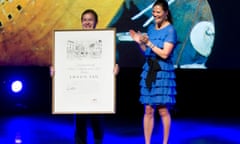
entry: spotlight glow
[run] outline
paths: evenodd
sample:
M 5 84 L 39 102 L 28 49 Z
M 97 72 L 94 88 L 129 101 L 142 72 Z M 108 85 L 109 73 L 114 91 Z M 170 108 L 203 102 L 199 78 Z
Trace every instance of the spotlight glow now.
M 11 88 L 13 92 L 17 93 L 21 91 L 23 87 L 22 82 L 18 80 L 13 82 L 12 83 Z

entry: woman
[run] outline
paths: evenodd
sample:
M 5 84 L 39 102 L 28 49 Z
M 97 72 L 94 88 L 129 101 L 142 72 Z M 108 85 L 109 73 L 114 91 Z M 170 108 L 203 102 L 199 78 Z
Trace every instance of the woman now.
M 144 135 L 146 144 L 150 144 L 151 140 L 152 133 L 154 125 L 154 110 L 157 109 L 160 116 L 161 116 L 163 127 L 163 144 L 167 144 L 168 142 L 170 130 L 171 118 L 169 110 L 176 102 L 175 98 L 176 92 L 176 85 L 175 78 L 174 65 L 171 58 L 177 41 L 177 37 L 176 32 L 172 24 L 172 19 L 168 4 L 165 0 L 157 0 L 154 4 L 152 8 L 152 15 L 154 18 L 155 23 L 148 27 L 147 35 L 140 32 L 136 32 L 133 30 L 129 30 L 130 34 L 134 41 L 138 43 L 141 49 L 145 53 L 146 61 L 142 68 L 143 68 L 141 75 L 141 82 L 140 80 L 141 91 L 140 102 L 145 105 L 145 111 L 143 119 Z

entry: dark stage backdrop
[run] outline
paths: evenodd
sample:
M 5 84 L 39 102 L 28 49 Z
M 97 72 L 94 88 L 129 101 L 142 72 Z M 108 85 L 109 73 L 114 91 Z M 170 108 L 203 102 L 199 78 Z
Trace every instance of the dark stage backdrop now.
M 145 60 L 137 45 L 133 42 L 128 33 L 129 29 L 139 30 L 145 33 L 147 28 L 153 21 L 151 18 L 151 5 L 155 0 L 120 0 L 102 1 L 100 5 L 95 5 L 96 1 L 92 0 L 87 1 L 79 0 L 75 1 L 59 0 L 47 1 L 43 0 L 41 1 L 2 1 L 0 8 L 4 12 L 0 17 L 0 66 L 48 66 L 52 64 L 53 32 L 56 29 L 77 29 L 81 28 L 80 21 L 80 13 L 87 8 L 93 8 L 99 13 L 99 24 L 97 28 L 115 27 L 117 31 L 116 35 L 117 39 L 117 56 L 119 59 L 119 64 L 123 67 L 140 67 Z M 239 0 L 226 1 L 212 0 L 168 0 L 173 17 L 174 23 L 178 36 L 178 44 L 175 50 L 173 58 L 175 66 L 180 68 L 201 69 L 211 68 L 222 69 L 240 69 L 239 58 L 240 60 L 239 52 L 238 39 L 239 27 L 238 12 Z M 75 50 L 78 51 L 77 47 Z
M 239 24 L 240 26 L 240 22 L 238 19 L 238 7 L 240 3 L 240 2 L 236 0 L 226 1 L 219 1 L 209 0 L 209 3 L 211 7 L 215 22 L 215 30 L 216 28 L 215 40 L 212 53 L 209 57 L 207 62 L 207 66 L 210 68 L 223 69 L 240 69 L 240 55 L 239 36 L 240 29 Z
M 214 43 L 215 37 L 215 23 L 212 12 L 211 8 L 207 0 L 191 1 L 193 0 L 169 0 L 168 2 L 172 13 L 173 19 L 173 24 L 176 29 L 178 37 L 178 43 L 175 49 L 173 57 L 173 61 L 176 67 L 183 68 L 207 68 L 206 63 L 208 59 L 211 54 Z M 129 36 L 128 31 L 129 29 L 133 29 L 136 31 L 146 32 L 149 25 L 153 24 L 154 21 L 151 12 L 152 1 L 145 2 L 141 1 L 134 1 L 131 3 L 126 1 L 124 6 L 122 8 L 122 13 L 120 18 L 111 26 L 117 27 L 118 33 L 117 32 L 119 54 L 120 64 L 125 67 L 136 67 L 141 66 L 144 59 L 142 55 L 140 54 L 138 46 L 135 44 Z
M 240 69 L 240 58 L 239 54 L 240 50 L 240 46 L 238 45 L 239 37 L 238 35 L 240 31 L 238 16 L 238 7 L 240 2 L 236 0 L 227 1 L 203 0 L 198 0 L 194 1 L 190 0 L 172 0 L 170 6 L 174 21 L 174 25 L 177 31 L 179 40 L 179 44 L 178 44 L 174 54 L 174 63 L 178 68 L 201 69 L 211 68 L 216 69 Z M 151 10 L 144 11 L 146 7 L 151 3 L 149 1 L 143 4 L 140 0 L 139 2 L 133 2 L 128 5 L 123 6 L 121 17 L 111 26 L 117 27 L 119 41 L 117 46 L 119 51 L 120 65 L 123 67 L 140 67 L 144 61 L 142 54 L 140 53 L 137 45 L 127 38 L 127 32 L 130 28 L 144 32 L 146 31 L 147 25 L 144 26 L 151 15 Z M 146 12 L 138 18 L 134 19 L 132 18 L 143 11 Z

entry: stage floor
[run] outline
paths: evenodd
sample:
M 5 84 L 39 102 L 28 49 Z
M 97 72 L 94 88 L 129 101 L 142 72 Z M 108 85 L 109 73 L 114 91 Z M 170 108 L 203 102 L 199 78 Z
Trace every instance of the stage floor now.
M 9 115 L 1 116 L 0 125 L 1 129 L 0 134 L 0 144 L 12 144 L 16 143 L 27 144 L 74 144 L 74 115 L 62 115 L 40 114 L 19 114 L 17 115 Z M 240 144 L 240 118 L 221 118 L 217 117 L 213 118 L 205 117 L 197 118 L 189 117 L 175 118 L 173 117 L 169 144 Z M 106 115 L 104 118 L 104 144 L 144 144 L 144 141 L 142 125 L 142 120 L 139 116 L 138 118 L 119 117 L 115 115 Z M 156 123 L 154 131 L 153 130 L 152 144 L 161 144 L 161 126 L 160 119 L 156 117 Z M 91 128 L 89 126 L 89 137 L 88 135 L 89 144 L 93 144 Z

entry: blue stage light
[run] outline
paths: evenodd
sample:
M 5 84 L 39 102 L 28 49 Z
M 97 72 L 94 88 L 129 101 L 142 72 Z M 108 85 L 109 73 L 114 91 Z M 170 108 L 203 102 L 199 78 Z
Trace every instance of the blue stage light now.
M 11 85 L 11 88 L 12 92 L 17 93 L 21 92 L 21 91 L 23 87 L 23 83 L 21 81 L 17 80 L 15 81 L 13 81 Z

